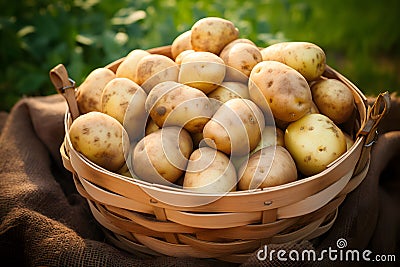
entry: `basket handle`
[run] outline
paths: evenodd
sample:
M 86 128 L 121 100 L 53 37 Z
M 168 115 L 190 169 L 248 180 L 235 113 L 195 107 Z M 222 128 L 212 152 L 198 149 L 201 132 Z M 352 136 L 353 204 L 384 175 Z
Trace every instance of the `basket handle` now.
M 376 99 L 372 106 L 367 106 L 367 117 L 357 134 L 357 136 L 364 136 L 364 146 L 361 152 L 360 158 L 355 169 L 354 174 L 357 175 L 361 171 L 362 171 L 365 165 L 368 161 L 371 148 L 373 144 L 377 141 L 378 135 L 378 131 L 377 129 L 380 122 L 389 110 L 391 105 L 389 92 L 385 92 L 379 94 Z
M 75 93 L 75 81 L 68 77 L 68 73 L 66 69 L 63 64 L 60 64 L 55 67 L 51 69 L 49 73 L 50 79 L 59 94 L 63 95 L 67 102 L 72 118 L 72 120 L 76 119 L 79 115 L 79 110 L 77 104 Z

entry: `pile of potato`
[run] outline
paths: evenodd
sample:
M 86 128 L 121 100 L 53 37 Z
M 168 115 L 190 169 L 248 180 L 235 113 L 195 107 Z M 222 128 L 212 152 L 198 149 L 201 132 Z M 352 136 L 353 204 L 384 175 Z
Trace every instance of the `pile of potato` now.
M 319 173 L 351 147 L 353 141 L 339 126 L 348 121 L 354 111 L 353 93 L 341 81 L 321 77 L 325 69 L 326 59 L 324 51 L 315 44 L 304 42 L 289 42 L 279 43 L 263 48 L 257 47 L 250 39 L 240 38 L 239 31 L 232 22 L 221 18 L 207 17 L 196 22 L 191 28 L 174 39 L 171 45 L 172 58 L 158 54 L 151 54 L 145 50 L 135 49 L 126 56 L 115 73 L 106 68 L 99 68 L 90 73 L 77 91 L 77 102 L 81 114 L 70 126 L 69 134 L 73 147 L 93 162 L 111 171 L 149 182 L 179 187 L 197 192 L 216 193 L 276 186 Z

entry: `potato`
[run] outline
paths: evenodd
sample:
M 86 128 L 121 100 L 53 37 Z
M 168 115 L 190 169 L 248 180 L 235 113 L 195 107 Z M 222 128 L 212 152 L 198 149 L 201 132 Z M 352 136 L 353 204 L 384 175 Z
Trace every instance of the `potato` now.
M 186 51 L 182 51 L 175 59 L 175 62 L 179 65 L 181 65 L 181 63 L 183 59 L 186 55 L 196 51 L 192 50 L 184 50 Z
M 171 59 L 166 56 L 158 54 L 152 54 L 144 57 L 138 62 L 137 68 L 136 72 L 137 82 L 145 91 L 148 94 L 155 85 L 164 81 L 178 81 L 179 66 Z
M 217 100 L 221 102 L 221 104 L 226 102 L 231 99 L 237 98 L 241 98 L 248 99 L 250 98 L 248 87 L 247 85 L 239 82 L 222 82 L 220 86 L 219 86 L 214 90 L 210 93 L 208 95 L 209 98 L 212 98 Z
M 314 83 L 311 87 L 312 96 L 315 103 L 321 113 L 327 116 L 337 124 L 340 124 L 345 122 L 349 119 L 353 112 L 354 108 L 354 97 L 351 91 L 345 84 L 338 80 L 334 79 L 325 79 Z
M 226 67 L 223 60 L 215 54 L 208 52 L 193 52 L 186 55 L 182 58 L 178 79 L 178 82 L 194 87 L 201 90 L 206 94 L 217 88 L 223 81 L 225 76 L 226 71 Z
M 171 185 L 173 183 L 184 173 L 188 160 L 193 149 L 191 137 L 187 131 L 178 127 L 165 127 L 148 135 L 139 141 L 133 151 L 132 158 L 132 166 L 135 174 L 140 178 L 146 181 L 155 183 Z
M 125 163 L 125 156 L 129 149 L 129 142 L 127 134 L 122 125 L 114 118 L 106 114 L 96 111 L 92 111 L 80 116 L 72 122 L 69 131 L 69 136 L 72 144 L 75 150 L 81 153 L 94 163 L 102 167 L 111 171 L 118 171 Z
M 195 88 L 171 81 L 163 82 L 155 86 L 148 96 L 145 105 L 146 111 L 148 111 L 151 117 L 159 127 L 170 126 L 178 126 L 183 127 L 191 133 L 202 131 L 204 126 L 210 119 L 214 113 L 212 104 L 207 96 L 201 91 Z
M 232 45 L 228 52 L 224 53 L 221 53 L 221 57 L 227 66 L 226 71 L 225 81 L 236 81 L 240 82 L 247 83 L 251 71 L 256 64 L 262 61 L 262 55 L 257 47 L 251 44 L 245 43 L 237 43 Z
M 110 81 L 115 78 L 115 74 L 110 70 L 106 68 L 97 68 L 90 73 L 86 78 L 83 83 L 79 86 L 77 98 L 76 98 L 79 110 L 81 114 L 84 114 L 91 111 L 101 111 L 101 95 L 104 88 L 106 84 Z
M 222 49 L 229 43 L 239 37 L 239 31 L 232 22 L 225 19 L 214 17 L 207 17 L 197 21 L 191 28 L 191 43 L 194 51 L 199 51 L 210 52 L 215 54 L 219 54 Z
M 215 113 L 210 121 L 205 124 L 203 131 L 203 136 L 205 141 L 210 147 L 214 147 L 223 152 L 235 156 L 239 156 L 247 154 L 256 147 L 261 138 L 261 133 L 265 126 L 264 116 L 262 112 L 255 103 L 250 100 L 236 98 L 238 99 L 232 99 L 223 104 Z
M 301 74 L 292 68 L 282 63 L 275 61 L 264 61 L 257 64 L 250 73 L 249 88 L 250 99 L 254 101 L 266 114 L 272 112 L 274 117 L 282 121 L 288 122 L 295 121 L 302 117 L 310 110 L 312 101 L 311 91 L 307 82 Z
M 249 158 L 248 162 L 244 162 L 239 169 L 238 174 L 239 179 L 238 188 L 240 190 L 246 190 L 276 186 L 288 183 L 297 180 L 297 171 L 295 163 L 289 152 L 283 146 L 270 146 L 262 148 L 255 153 Z
M 249 44 L 254 46 L 257 47 L 254 42 L 248 39 L 244 38 L 238 38 L 240 39 L 236 39 L 227 44 L 222 50 L 219 55 L 221 58 L 225 57 L 225 53 L 226 55 L 234 45 L 240 43 Z
M 138 78 L 136 76 L 136 71 L 138 63 L 144 56 L 150 55 L 150 53 L 144 50 L 138 49 L 136 49 L 131 51 L 121 63 L 118 67 L 116 71 L 116 77 L 121 78 L 127 78 L 135 82 L 136 83 L 138 82 Z
M 346 152 L 346 139 L 340 128 L 335 125 L 333 121 L 323 114 L 307 114 L 306 116 L 290 124 L 286 129 L 284 138 L 286 147 L 294 159 L 298 169 L 303 174 L 308 176 L 316 174 L 326 169 L 326 167 L 344 153 Z
M 185 174 L 183 184 L 183 188 L 197 192 L 204 193 L 221 193 L 221 194 L 236 190 L 237 178 L 236 170 L 227 156 L 223 153 L 209 147 L 201 147 L 193 152 L 190 157 Z
M 299 72 L 305 77 L 307 81 L 312 81 L 318 79 L 322 75 L 325 70 L 326 64 L 326 56 L 323 50 L 318 46 L 312 43 L 306 42 L 285 42 L 281 43 L 274 44 L 263 49 L 261 52 L 263 60 L 266 61 L 272 60 L 281 62 L 295 69 Z
M 175 60 L 178 55 L 182 52 L 186 50 L 192 50 L 191 39 L 191 30 L 189 30 L 187 31 L 182 33 L 175 38 L 171 45 L 171 50 L 172 58 Z
M 141 139 L 144 135 L 145 126 L 148 115 L 145 109 L 145 103 L 147 95 L 141 87 L 134 82 L 127 78 L 114 78 L 104 88 L 101 99 L 102 101 L 102 112 L 115 118 L 123 125 L 127 132 L 131 141 Z
M 149 135 L 151 133 L 156 131 L 160 129 L 160 127 L 155 123 L 153 119 L 149 116 L 147 120 L 145 132 L 145 135 Z

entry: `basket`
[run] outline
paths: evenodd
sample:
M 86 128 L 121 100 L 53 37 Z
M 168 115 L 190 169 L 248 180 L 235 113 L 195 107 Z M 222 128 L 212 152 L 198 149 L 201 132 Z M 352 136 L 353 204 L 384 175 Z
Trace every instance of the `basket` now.
M 348 194 L 362 182 L 368 171 L 371 146 L 377 138 L 376 128 L 389 106 L 389 97 L 387 93 L 379 95 L 373 106 L 368 106 L 366 98 L 358 88 L 335 70 L 327 66 L 323 76 L 340 80 L 354 93 L 356 111 L 350 123 L 344 126 L 354 139 L 354 145 L 325 170 L 318 174 L 283 185 L 250 191 L 231 192 L 215 200 L 212 195 L 198 194 L 180 189 L 146 182 L 111 172 L 94 164 L 73 148 L 68 133 L 60 149 L 65 168 L 72 172 L 77 191 L 88 200 L 89 206 L 94 217 L 104 230 L 109 241 L 119 248 L 133 253 L 179 257 L 212 258 L 238 263 L 243 262 L 264 244 L 293 242 L 313 239 L 327 232 L 333 224 L 338 213 L 338 208 Z M 49 73 L 54 85 L 66 97 L 69 107 L 65 115 L 65 129 L 67 134 L 73 117 L 77 114 L 74 90 L 66 72 L 55 69 Z M 171 57 L 170 46 L 149 49 L 149 52 Z M 123 58 L 105 66 L 115 72 Z M 207 203 L 202 205 L 192 205 L 197 203 Z

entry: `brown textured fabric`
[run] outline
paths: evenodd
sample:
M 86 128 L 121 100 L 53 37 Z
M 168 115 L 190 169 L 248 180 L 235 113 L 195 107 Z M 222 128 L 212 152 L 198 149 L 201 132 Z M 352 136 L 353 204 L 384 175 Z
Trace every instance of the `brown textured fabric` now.
M 108 244 L 100 228 L 91 215 L 86 202 L 76 191 L 70 174 L 63 168 L 59 153 L 59 148 L 64 136 L 63 116 L 67 105 L 61 96 L 53 95 L 45 97 L 26 98 L 17 103 L 9 114 L 1 112 L 0 119 L 0 255 L 3 266 L 211 266 L 232 265 L 213 260 L 204 260 L 187 258 L 159 257 L 152 258 L 129 254 Z M 399 263 L 400 225 L 399 205 L 400 201 L 400 122 L 400 98 L 392 95 L 392 108 L 388 115 L 380 125 L 380 136 L 373 148 L 370 169 L 364 182 L 348 196 L 340 208 L 338 217 L 330 232 L 317 239 L 293 244 L 275 245 L 268 245 L 269 250 L 303 251 L 312 249 L 319 252 L 330 247 L 336 248 L 336 243 L 339 238 L 345 238 L 348 243 L 347 247 L 361 250 L 368 249 L 375 254 L 395 254 Z M 339 264 L 328 260 L 314 262 L 280 261 L 275 257 L 272 261 L 259 261 L 255 253 L 243 266 L 323 266 Z

